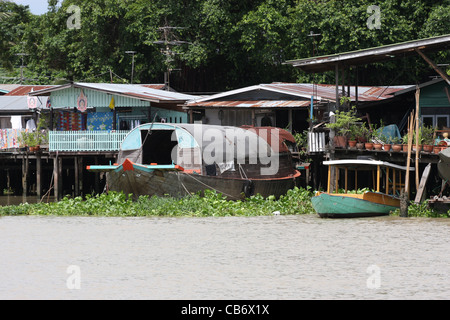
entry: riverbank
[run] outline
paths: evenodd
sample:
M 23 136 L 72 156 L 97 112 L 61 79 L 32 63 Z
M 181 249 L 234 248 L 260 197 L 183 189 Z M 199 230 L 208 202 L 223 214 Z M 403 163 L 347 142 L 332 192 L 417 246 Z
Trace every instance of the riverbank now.
M 311 201 L 314 192 L 309 188 L 294 188 L 278 199 L 274 197 L 264 198 L 258 195 L 245 200 L 229 201 L 222 195 L 208 190 L 204 196 L 195 195 L 179 199 L 168 197 L 140 197 L 137 201 L 133 201 L 123 193 L 112 192 L 93 196 L 88 196 L 84 199 L 80 197 L 73 198 L 65 197 L 60 202 L 38 203 L 26 203 L 0 207 L 0 216 L 32 215 L 63 216 L 127 216 L 131 217 L 154 216 L 191 216 L 196 217 L 223 216 L 262 216 L 278 214 L 285 215 L 315 214 Z M 430 218 L 449 217 L 449 213 L 442 213 L 432 210 L 425 202 L 419 205 L 411 204 L 408 209 L 408 217 L 426 217 Z M 399 217 L 399 209 L 390 214 Z

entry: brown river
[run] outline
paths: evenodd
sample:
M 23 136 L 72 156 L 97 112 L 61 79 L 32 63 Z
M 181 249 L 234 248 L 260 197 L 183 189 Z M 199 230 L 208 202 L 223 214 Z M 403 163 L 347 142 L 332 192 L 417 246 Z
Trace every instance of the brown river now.
M 267 217 L 187 218 L 154 218 L 58 217 L 34 216 L 0 217 L 0 299 L 65 299 L 69 300 L 88 299 L 212 300 L 231 299 L 243 300 L 367 299 L 374 300 L 405 299 L 448 299 L 450 295 L 450 219 L 403 218 L 388 217 L 340 220 L 320 219 L 317 215 L 279 216 Z

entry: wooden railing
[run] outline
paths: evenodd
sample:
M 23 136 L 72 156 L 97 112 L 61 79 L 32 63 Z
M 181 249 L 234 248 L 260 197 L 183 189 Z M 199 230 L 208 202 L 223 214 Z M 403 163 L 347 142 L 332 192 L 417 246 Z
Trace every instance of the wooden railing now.
M 130 131 L 49 131 L 49 151 L 52 152 L 60 151 L 65 152 L 87 152 L 110 151 L 119 151 L 123 140 Z

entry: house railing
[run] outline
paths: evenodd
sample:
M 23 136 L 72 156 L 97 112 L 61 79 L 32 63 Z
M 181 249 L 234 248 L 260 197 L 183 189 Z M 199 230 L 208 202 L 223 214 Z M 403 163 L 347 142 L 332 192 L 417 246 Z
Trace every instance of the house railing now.
M 49 151 L 52 152 L 60 151 L 65 152 L 86 152 L 109 151 L 119 151 L 122 143 L 129 131 L 49 131 Z

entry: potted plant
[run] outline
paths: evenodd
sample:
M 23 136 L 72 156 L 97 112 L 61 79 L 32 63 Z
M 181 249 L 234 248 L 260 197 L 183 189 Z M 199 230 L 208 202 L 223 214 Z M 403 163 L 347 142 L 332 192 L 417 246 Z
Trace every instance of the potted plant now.
M 407 132 L 406 134 L 402 136 L 402 151 L 404 152 L 408 152 L 408 145 L 409 135 Z
M 361 134 L 360 130 L 361 126 L 358 124 L 352 124 L 350 127 L 349 134 L 349 138 L 348 143 L 350 148 L 352 148 L 356 147 L 358 140 Z
M 417 135 L 415 130 L 413 133 L 413 139 L 412 146 L 412 150 L 416 152 L 420 152 L 422 149 L 423 139 L 422 132 L 422 128 L 419 128 L 418 134 Z M 418 140 L 418 145 L 416 144 L 416 140 Z
M 38 151 L 40 148 L 41 144 L 47 141 L 47 134 L 46 130 L 43 130 L 43 121 L 41 118 L 35 131 L 25 131 L 21 132 L 21 134 L 19 138 L 19 143 L 20 145 L 28 147 L 29 151 L 34 152 Z
M 392 147 L 392 151 L 397 152 L 401 151 L 402 150 L 401 139 L 400 137 L 393 137 L 392 139 L 391 137 Z
M 327 123 L 326 127 L 336 132 L 335 140 L 334 141 L 336 147 L 345 147 L 347 144 L 347 139 L 350 132 L 350 128 L 355 122 L 362 120 L 356 116 L 356 109 L 354 106 L 351 110 L 347 111 L 336 111 L 335 119 L 335 123 Z
M 432 152 L 433 150 L 435 131 L 436 130 L 432 127 L 423 126 L 421 131 L 422 133 L 423 148 L 424 152 Z

